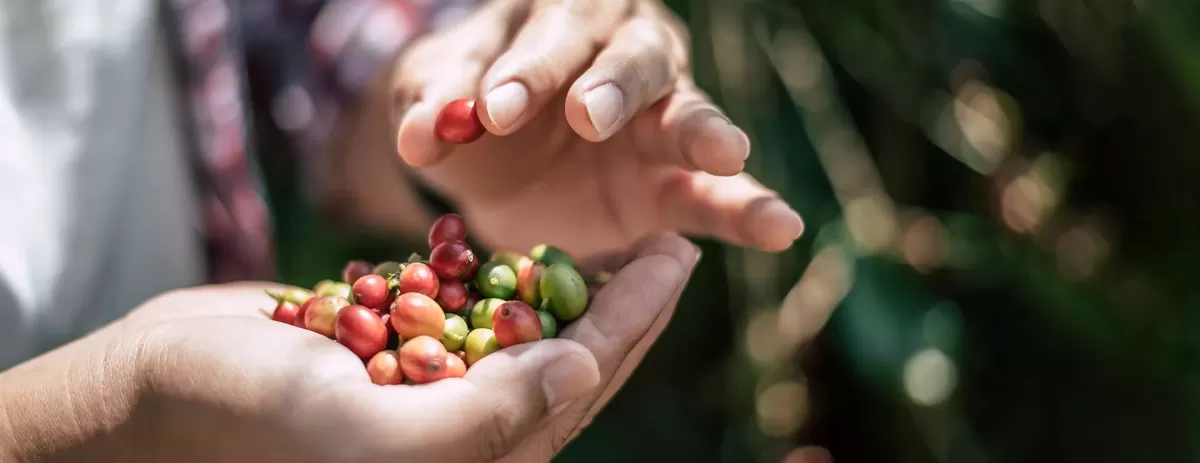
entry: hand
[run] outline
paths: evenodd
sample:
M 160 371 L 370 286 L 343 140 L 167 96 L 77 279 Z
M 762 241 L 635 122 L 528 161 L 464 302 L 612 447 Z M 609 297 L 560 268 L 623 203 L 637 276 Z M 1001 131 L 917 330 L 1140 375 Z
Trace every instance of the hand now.
M 399 155 L 432 185 L 457 203 L 472 225 L 472 233 L 492 247 L 525 250 L 541 242 L 554 243 L 578 256 L 622 248 L 645 235 L 664 230 L 717 237 L 735 243 L 772 251 L 786 249 L 803 231 L 801 218 L 772 192 L 741 171 L 750 149 L 748 138 L 697 88 L 690 76 L 686 30 L 657 0 L 498 0 L 488 3 L 464 22 L 415 42 L 399 60 L 394 73 L 394 97 Z M 469 145 L 448 145 L 434 136 L 436 115 L 449 102 L 459 98 L 478 98 L 477 109 L 489 134 Z
M 181 290 L 157 297 L 98 334 L 0 375 L 0 457 L 16 452 L 16 461 L 48 456 L 85 461 L 261 461 L 315 462 L 394 461 L 416 462 L 547 461 L 585 426 L 622 384 L 670 319 L 679 294 L 699 257 L 698 248 L 677 236 L 665 235 L 643 243 L 596 298 L 591 309 L 555 339 L 503 349 L 474 364 L 465 377 L 416 386 L 376 386 L 369 381 L 362 361 L 334 341 L 304 330 L 269 320 L 261 308 L 273 302 L 262 292 L 267 283 L 248 283 Z M 13 423 L 15 440 L 4 433 L 4 412 Z

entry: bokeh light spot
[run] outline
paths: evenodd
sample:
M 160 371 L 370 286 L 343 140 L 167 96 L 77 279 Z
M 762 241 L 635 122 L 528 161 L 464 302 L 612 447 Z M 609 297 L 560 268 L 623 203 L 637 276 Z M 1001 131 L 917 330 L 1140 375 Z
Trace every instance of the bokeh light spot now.
M 957 373 L 956 368 L 950 358 L 936 348 L 926 348 L 916 353 L 907 360 L 903 373 L 903 382 L 906 393 L 915 404 L 922 406 L 935 406 L 944 402 L 953 392 L 956 387 L 957 379 Z
M 804 424 L 809 411 L 807 386 L 803 383 L 789 380 L 776 383 L 769 386 L 757 396 L 756 406 L 759 428 L 766 435 L 776 437 L 783 437 L 795 432 Z

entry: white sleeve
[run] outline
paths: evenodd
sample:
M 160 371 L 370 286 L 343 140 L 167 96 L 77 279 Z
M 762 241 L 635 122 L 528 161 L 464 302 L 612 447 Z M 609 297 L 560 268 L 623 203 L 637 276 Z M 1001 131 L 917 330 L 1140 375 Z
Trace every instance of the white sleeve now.
M 86 333 L 113 320 L 155 293 L 201 282 L 203 262 L 197 232 L 195 198 L 179 130 L 172 75 L 156 21 L 155 0 L 133 0 L 114 3 L 107 0 L 44 0 L 37 2 L 0 2 L 0 31 L 16 35 L 19 40 L 0 40 L 0 214 L 0 369 Z

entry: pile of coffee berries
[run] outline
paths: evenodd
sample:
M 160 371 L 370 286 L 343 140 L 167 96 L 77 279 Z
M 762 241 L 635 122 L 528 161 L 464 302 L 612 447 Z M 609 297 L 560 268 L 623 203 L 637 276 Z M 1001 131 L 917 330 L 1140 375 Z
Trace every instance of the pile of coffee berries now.
M 563 251 L 549 245 L 536 246 L 528 256 L 510 251 L 497 252 L 484 264 L 465 241 L 467 233 L 464 221 L 457 213 L 440 217 L 429 230 L 429 259 L 415 253 L 403 263 L 391 261 L 375 265 L 362 261 L 349 261 L 342 271 L 341 282 L 326 279 L 310 290 L 292 287 L 280 293 L 267 292 L 278 301 L 271 318 L 333 338 L 365 361 L 371 381 L 379 385 L 428 383 L 444 378 L 464 376 L 468 368 L 484 357 L 503 348 L 555 337 L 562 325 L 583 316 L 593 296 L 611 275 L 602 272 L 586 284 L 573 259 Z

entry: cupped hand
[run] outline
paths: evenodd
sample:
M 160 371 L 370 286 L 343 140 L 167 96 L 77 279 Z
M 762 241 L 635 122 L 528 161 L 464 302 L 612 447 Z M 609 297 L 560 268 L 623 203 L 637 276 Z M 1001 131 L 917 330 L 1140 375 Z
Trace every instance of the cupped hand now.
M 691 79 L 686 29 L 656 0 L 495 0 L 459 24 L 437 32 L 412 45 L 395 67 L 393 90 L 399 155 L 434 187 L 456 202 L 473 224 L 472 231 L 491 246 L 524 250 L 540 242 L 552 242 L 580 256 L 623 248 L 642 237 L 664 230 L 710 236 L 769 251 L 784 250 L 803 232 L 801 217 L 772 192 L 741 171 L 750 151 L 748 137 L 708 100 Z M 435 137 L 434 123 L 445 104 L 460 98 L 478 98 L 477 110 L 488 134 L 467 145 L 448 144 Z
M 630 255 L 603 263 L 605 267 L 624 265 L 596 296 L 588 312 L 562 332 L 559 338 L 502 349 L 473 365 L 463 379 L 445 379 L 425 385 L 378 386 L 371 383 L 360 359 L 334 341 L 311 332 L 269 320 L 261 308 L 271 303 L 260 283 L 202 287 L 170 293 L 149 301 L 116 326 L 129 331 L 129 342 L 137 352 L 143 380 L 134 419 L 144 431 L 134 461 L 399 461 L 414 462 L 547 461 L 581 430 L 618 389 L 664 327 L 699 256 L 698 248 L 677 235 L 660 235 L 641 243 Z

